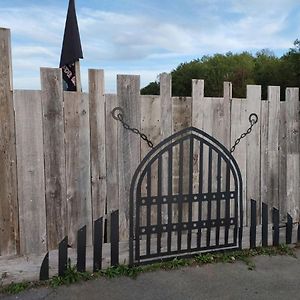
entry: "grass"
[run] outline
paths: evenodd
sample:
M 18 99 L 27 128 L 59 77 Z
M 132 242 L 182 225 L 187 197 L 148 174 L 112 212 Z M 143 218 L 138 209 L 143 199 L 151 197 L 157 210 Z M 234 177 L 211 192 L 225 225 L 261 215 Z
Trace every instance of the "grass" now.
M 77 282 L 90 280 L 101 277 L 114 278 L 124 276 L 132 278 L 136 278 L 140 273 L 151 272 L 159 270 L 171 270 L 178 269 L 182 267 L 193 266 L 200 266 L 205 264 L 224 263 L 233 263 L 237 261 L 240 261 L 245 263 L 249 270 L 255 270 L 255 265 L 251 258 L 256 256 L 263 255 L 273 256 L 278 255 L 286 255 L 296 257 L 294 249 L 286 245 L 281 245 L 277 247 L 261 247 L 253 249 L 236 251 L 199 254 L 189 259 L 179 258 L 175 258 L 169 261 L 164 261 L 147 265 L 130 267 L 125 265 L 114 266 L 94 273 L 88 272 L 77 272 L 76 267 L 71 265 L 71 261 L 69 260 L 67 269 L 64 276 L 56 276 L 45 282 L 34 282 L 12 283 L 5 287 L 0 288 L 0 293 L 11 294 L 17 294 L 30 288 L 42 286 L 49 286 L 55 288 L 62 285 L 69 285 Z

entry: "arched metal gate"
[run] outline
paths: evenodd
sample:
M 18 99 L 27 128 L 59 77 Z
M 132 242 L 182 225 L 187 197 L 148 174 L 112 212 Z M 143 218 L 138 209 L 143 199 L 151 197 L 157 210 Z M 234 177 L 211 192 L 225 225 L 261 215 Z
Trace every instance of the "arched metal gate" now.
M 229 151 L 218 141 L 206 133 L 194 127 L 189 127 L 167 138 L 150 151 L 139 165 L 132 179 L 130 194 L 130 238 L 129 242 L 130 264 L 140 264 L 173 257 L 194 254 L 199 252 L 241 248 L 243 218 L 242 195 L 242 182 L 240 170 L 235 160 Z

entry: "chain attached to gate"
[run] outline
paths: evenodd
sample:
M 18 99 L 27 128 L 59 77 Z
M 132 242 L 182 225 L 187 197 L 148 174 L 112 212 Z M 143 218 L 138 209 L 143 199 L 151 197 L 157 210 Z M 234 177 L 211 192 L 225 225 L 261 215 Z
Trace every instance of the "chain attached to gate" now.
M 231 146 L 230 153 L 233 153 L 235 150 L 236 146 L 240 143 L 241 139 L 245 138 L 246 136 L 252 132 L 252 129 L 254 125 L 258 122 L 258 115 L 254 113 L 251 113 L 249 117 L 249 121 L 251 125 L 250 126 L 245 133 L 241 134 L 241 136 L 237 139 L 232 147 Z
M 116 120 L 120 121 L 125 129 L 129 130 L 138 135 L 140 135 L 141 139 L 147 142 L 148 146 L 151 148 L 155 147 L 154 146 L 153 144 L 144 133 L 140 132 L 137 128 L 131 128 L 124 120 L 124 112 L 122 108 L 120 107 L 115 107 L 112 111 L 111 113 L 113 118 Z

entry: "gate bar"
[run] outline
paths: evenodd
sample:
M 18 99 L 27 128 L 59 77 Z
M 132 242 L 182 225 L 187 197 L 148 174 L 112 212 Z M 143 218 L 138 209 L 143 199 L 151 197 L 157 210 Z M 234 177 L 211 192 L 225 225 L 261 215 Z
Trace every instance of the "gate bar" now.
M 177 235 L 178 233 L 177 246 L 178 251 L 182 250 L 181 249 L 182 231 L 181 225 L 182 227 L 182 204 L 183 184 L 183 141 L 181 140 L 179 144 L 179 186 L 178 205 L 178 228 Z
M 189 161 L 189 187 L 188 206 L 188 222 L 189 224 L 188 228 L 187 241 L 187 250 L 190 251 L 191 249 L 191 245 L 192 229 L 191 225 L 192 221 L 192 210 L 193 204 L 192 200 L 193 194 L 193 161 L 194 145 L 194 141 L 192 135 L 190 138 L 190 151 L 189 156 L 190 154 Z
M 207 234 L 206 239 L 207 241 L 206 246 L 210 247 L 211 231 L 211 207 L 212 201 L 211 197 L 212 187 L 212 150 L 209 146 L 209 150 L 208 165 L 209 165 L 208 170 L 208 194 L 209 196 L 207 200 Z
M 151 225 L 151 167 L 150 165 L 147 169 L 147 203 L 146 210 L 147 208 L 146 219 L 147 227 L 149 228 Z M 146 254 L 149 255 L 150 255 L 151 245 L 151 232 L 147 231 L 146 244 Z
M 170 147 L 168 151 L 168 196 L 172 196 L 173 190 L 173 179 L 172 175 L 173 169 L 173 147 Z M 170 201 L 168 201 L 168 228 L 167 247 L 167 252 L 170 253 L 171 253 L 171 248 L 172 234 L 172 230 L 171 226 L 172 222 L 172 202 Z
M 267 247 L 268 245 L 268 205 L 262 202 L 262 245 L 263 247 Z
M 157 236 L 157 253 L 161 254 L 161 240 L 162 232 L 161 234 L 162 215 L 162 203 L 161 199 L 162 193 L 162 156 L 159 156 L 158 161 L 158 169 L 157 188 L 157 193 L 158 197 L 157 204 L 157 229 L 158 227 Z
M 220 229 L 220 222 L 219 224 L 220 216 L 220 202 L 221 183 L 221 156 L 222 155 L 218 154 L 217 172 L 217 200 L 216 198 L 217 203 L 216 220 L 217 218 L 216 231 L 216 243 L 217 247 L 219 245 Z
M 229 232 L 230 220 L 230 168 L 228 164 L 226 164 L 226 190 L 225 209 L 225 245 L 229 244 L 228 243 Z
M 199 156 L 199 194 L 202 195 L 203 189 L 203 142 L 201 139 L 200 143 Z M 201 245 L 201 235 L 202 237 L 201 231 L 200 222 L 202 218 L 202 200 L 201 198 L 198 202 L 198 219 L 199 227 L 198 225 L 197 244 L 197 248 L 200 249 Z

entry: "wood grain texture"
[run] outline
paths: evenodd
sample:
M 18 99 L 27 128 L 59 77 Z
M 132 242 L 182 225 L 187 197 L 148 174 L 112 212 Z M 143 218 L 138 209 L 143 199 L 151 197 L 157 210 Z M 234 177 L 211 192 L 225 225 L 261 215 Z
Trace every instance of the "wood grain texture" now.
M 90 170 L 90 141 L 89 118 L 89 102 L 88 95 L 84 93 L 74 92 L 64 92 L 65 114 L 65 130 L 66 164 L 67 201 L 68 217 L 68 229 L 69 243 L 73 248 L 76 244 L 76 234 L 79 229 L 86 225 L 87 227 L 87 244 L 91 245 L 92 229 L 92 214 L 91 193 Z
M 287 122 L 286 117 L 287 113 L 286 111 L 287 101 L 280 101 L 280 110 L 279 133 L 279 200 L 280 222 L 287 222 Z
M 279 207 L 279 150 L 278 152 L 279 145 L 279 128 L 280 106 L 280 87 L 270 86 L 268 88 L 269 114 L 268 140 L 267 146 L 268 148 L 268 176 L 267 174 L 268 183 L 267 184 L 269 189 L 268 194 L 268 203 L 270 207 Z
M 16 163 L 15 127 L 15 121 L 12 91 L 12 73 L 11 50 L 11 41 L 10 30 L 6 29 L 0 28 L 0 112 L 0 137 L 1 135 L 0 144 L 0 215 L 0 255 L 11 255 L 19 252 L 19 234 L 18 211 L 17 186 Z
M 64 131 L 63 95 L 62 82 L 62 74 L 61 69 L 57 69 L 41 68 L 41 75 L 42 97 L 43 123 L 44 145 L 45 177 L 45 187 L 47 236 L 48 250 L 56 249 L 61 240 L 67 235 L 67 212 L 66 189 L 66 169 L 65 154 Z
M 140 162 L 140 138 L 130 131 L 124 129 L 122 125 L 118 123 L 118 155 L 119 177 L 119 198 L 120 236 L 120 240 L 127 239 L 129 234 L 128 227 L 129 229 L 129 194 L 132 177 Z M 126 122 L 131 126 L 140 130 L 141 126 L 140 90 L 140 76 L 130 75 L 117 75 L 117 88 L 118 104 L 124 111 L 125 116 L 124 117 Z
M 236 99 L 232 99 L 231 112 L 231 127 L 230 125 L 231 133 L 231 145 L 234 145 L 236 139 L 240 137 L 241 133 L 244 132 L 248 125 L 248 119 L 246 110 L 247 110 L 247 99 L 238 99 L 234 98 Z M 245 139 L 239 143 L 235 149 L 233 155 L 237 162 L 239 166 L 241 172 L 243 183 L 243 208 L 246 213 L 245 207 L 247 207 L 247 196 L 246 192 L 247 188 L 246 182 L 247 180 L 246 165 L 247 167 L 246 160 L 246 152 L 247 147 Z M 246 227 L 247 221 L 246 216 L 244 213 L 244 224 Z
M 247 85 L 247 119 L 251 113 L 256 113 L 258 117 L 258 121 L 253 128 L 251 134 L 248 135 L 246 139 L 247 147 L 247 158 L 246 156 L 247 164 L 247 177 L 246 181 L 247 189 L 247 200 L 248 204 L 246 209 L 248 221 L 247 224 L 250 224 L 249 220 L 250 216 L 250 199 L 256 199 L 259 208 L 260 206 L 261 197 L 260 192 L 260 180 L 261 182 L 260 173 L 261 166 L 260 161 L 260 151 L 261 141 L 260 137 L 261 111 L 261 86 L 253 85 Z M 260 215 L 260 212 L 257 213 Z
M 91 188 L 93 215 L 93 221 L 105 215 L 105 210 L 107 194 L 107 186 L 106 179 L 107 181 L 106 154 L 106 135 L 105 112 L 104 80 L 104 70 L 89 70 L 89 100 L 90 122 L 90 132 L 91 140 L 90 138 L 91 162 Z
M 294 222 L 298 222 L 299 220 L 300 191 L 300 126 L 299 115 L 300 111 L 299 98 L 299 88 L 288 88 L 286 91 L 286 136 L 287 158 L 286 156 L 287 166 L 286 180 L 287 186 L 287 209 L 288 213 L 292 216 Z M 280 202 L 286 200 L 282 199 L 279 199 Z
M 45 195 L 44 168 L 43 139 L 42 111 L 41 98 L 41 91 L 14 91 L 14 100 L 16 115 L 16 133 L 17 155 L 18 188 L 19 210 L 20 234 L 20 252 L 23 254 L 40 254 L 46 251 L 47 247 L 46 232 L 46 218 Z
M 261 149 L 260 153 L 261 165 L 261 171 L 260 175 L 261 181 L 261 191 L 260 189 L 261 197 L 261 201 L 265 203 L 267 203 L 269 195 L 268 176 L 268 143 L 269 121 L 269 102 L 262 99 L 261 104 L 261 119 L 260 117 L 261 125 L 260 133 L 261 137 Z M 269 213 L 270 213 L 269 217 L 271 217 L 271 213 L 272 207 L 269 207 Z M 260 218 L 258 218 L 257 222 L 260 223 Z
M 118 133 L 118 122 L 112 118 L 111 112 L 117 105 L 117 95 L 111 94 L 105 94 L 106 112 L 106 148 L 107 188 L 107 214 L 115 210 L 119 209 L 119 200 L 118 177 L 118 145 L 119 143 L 117 135 Z

